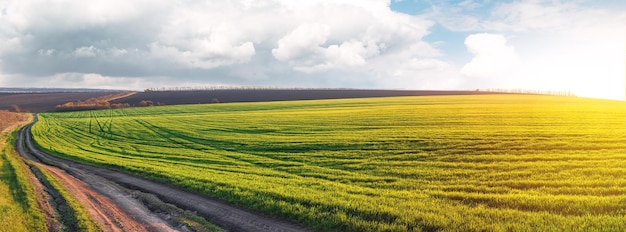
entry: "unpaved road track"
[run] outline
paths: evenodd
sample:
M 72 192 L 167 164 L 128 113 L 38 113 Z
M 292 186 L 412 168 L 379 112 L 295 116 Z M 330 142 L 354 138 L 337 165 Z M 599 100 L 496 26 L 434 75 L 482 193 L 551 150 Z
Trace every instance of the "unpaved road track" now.
M 215 224 L 229 231 L 311 231 L 306 228 L 296 224 L 231 205 L 222 201 L 186 191 L 168 184 L 161 183 L 125 173 L 75 162 L 50 155 L 37 149 L 33 144 L 30 130 L 31 124 L 22 129 L 18 135 L 16 147 L 19 153 L 26 157 L 35 158 L 46 163 L 51 163 L 79 179 L 85 178 L 91 187 L 103 186 L 107 188 L 112 186 L 98 183 L 114 182 L 124 187 L 154 194 L 165 202 L 170 203 L 184 209 L 195 212 Z M 149 230 L 168 229 L 155 227 L 159 225 L 159 221 L 145 221 L 150 219 L 143 218 L 145 223 L 152 226 Z M 132 216 L 134 212 L 126 212 Z M 117 201 L 117 196 L 111 198 Z M 115 195 L 114 191 L 108 195 Z M 33 125 L 37 121 L 36 116 Z
M 115 184 L 100 177 L 60 163 L 56 163 L 57 167 L 41 163 L 36 163 L 44 159 L 35 155 L 24 144 L 30 143 L 24 140 L 28 134 L 26 130 L 22 129 L 18 135 L 16 143 L 16 150 L 26 159 L 35 162 L 37 167 L 44 170 L 56 178 L 63 185 L 65 189 L 77 199 L 80 203 L 86 207 L 91 217 L 95 219 L 104 231 L 116 232 L 121 231 L 176 231 L 174 229 L 136 200 L 126 191 Z
M 153 217 L 153 220 L 158 220 L 156 217 L 152 216 L 147 212 L 140 216 L 136 214 L 134 217 L 128 214 L 120 207 L 109 198 L 93 190 L 90 186 L 68 174 L 61 169 L 46 165 L 39 166 L 47 171 L 47 172 L 56 177 L 77 200 L 87 208 L 91 217 L 95 219 L 102 226 L 105 231 L 119 232 L 124 231 L 165 231 L 172 230 L 164 222 L 150 223 L 148 218 Z M 141 220 L 136 220 L 135 218 L 144 218 Z

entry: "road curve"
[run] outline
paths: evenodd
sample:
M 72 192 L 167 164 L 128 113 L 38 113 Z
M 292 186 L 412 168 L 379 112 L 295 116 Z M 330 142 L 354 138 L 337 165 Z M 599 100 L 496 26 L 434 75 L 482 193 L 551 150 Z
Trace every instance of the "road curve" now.
M 56 178 L 70 194 L 74 196 L 79 203 L 85 206 L 91 217 L 97 221 L 104 231 L 109 232 L 135 231 L 139 232 L 143 231 L 164 232 L 177 231 L 159 216 L 150 211 L 149 209 L 132 196 L 129 192 L 118 185 L 99 176 L 93 173 L 89 173 L 69 166 L 62 163 L 58 163 L 53 166 L 41 162 L 42 158 L 34 155 L 24 146 L 27 130 L 21 130 L 18 134 L 16 140 L 15 149 L 23 158 L 31 161 L 30 163 L 38 169 L 42 169 Z M 50 213 L 55 209 L 49 209 Z M 50 227 L 53 230 L 58 227 Z M 40 183 L 36 181 L 33 183 Z
M 17 150 L 21 155 L 26 156 L 32 155 L 42 162 L 51 164 L 67 171 L 73 175 L 72 170 L 96 175 L 125 187 L 138 190 L 156 195 L 163 201 L 175 205 L 180 208 L 195 212 L 215 224 L 229 231 L 248 231 L 252 232 L 263 231 L 311 231 L 311 230 L 297 224 L 281 219 L 273 218 L 269 216 L 229 204 L 223 201 L 187 191 L 171 185 L 150 180 L 123 172 L 108 169 L 80 163 L 50 155 L 38 149 L 33 143 L 32 136 L 30 130 L 33 124 L 37 122 L 37 118 L 35 115 L 34 122 L 22 128 L 19 133 Z

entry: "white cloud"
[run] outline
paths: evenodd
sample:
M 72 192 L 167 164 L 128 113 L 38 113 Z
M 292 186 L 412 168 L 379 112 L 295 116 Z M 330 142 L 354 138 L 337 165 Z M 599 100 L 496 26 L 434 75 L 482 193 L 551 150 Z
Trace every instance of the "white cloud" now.
M 150 53 L 154 58 L 161 59 L 165 61 L 171 61 L 188 67 L 206 69 L 210 69 L 222 66 L 226 66 L 236 63 L 246 63 L 255 53 L 254 45 L 250 42 L 235 46 L 226 43 L 222 44 L 217 44 L 207 41 L 192 41 L 190 45 L 194 47 L 184 50 L 180 50 L 180 48 L 175 46 L 162 45 L 156 42 L 149 45 Z
M 277 60 L 286 61 L 306 55 L 311 52 L 321 49 L 320 45 L 325 44 L 330 33 L 329 26 L 317 23 L 312 24 L 304 24 L 300 25 L 286 36 L 278 40 L 278 47 L 272 50 L 272 53 Z
M 450 89 L 467 89 L 461 84 L 463 83 L 455 67 L 449 63 L 433 58 L 414 58 L 407 62 L 399 64 L 396 70 L 387 77 L 382 79 L 383 86 L 390 88 L 413 89 L 447 90 Z M 398 86 L 398 83 L 402 83 L 402 86 Z
M 580 7 L 576 2 L 525 0 L 527 1 L 518 1 L 499 5 L 493 10 L 491 18 L 483 22 L 484 29 L 490 29 L 516 31 L 543 30 L 558 31 L 568 30 L 572 28 L 586 25 L 588 26 L 598 23 L 597 18 L 602 18 L 604 13 L 602 10 L 589 9 Z
M 377 44 L 364 45 L 361 41 L 345 41 L 340 45 L 332 45 L 327 48 L 327 55 L 330 60 L 334 60 L 337 64 L 341 65 L 352 66 L 361 66 L 366 64 L 366 58 L 373 56 L 378 55 L 380 50 Z
M 342 5 L 309 3 L 309 7 L 315 9 L 315 15 L 311 15 L 311 11 L 304 11 L 300 14 L 302 23 L 279 38 L 277 47 L 271 51 L 276 60 L 286 62 L 296 71 L 307 73 L 326 72 L 330 70 L 348 71 L 362 73 L 389 73 L 388 68 L 398 63 L 404 63 L 415 57 L 431 57 L 441 55 L 438 51 L 429 44 L 422 41 L 432 23 L 421 18 L 392 12 L 385 6 L 379 7 L 380 1 L 365 1 L 363 5 L 342 2 Z M 395 60 L 393 65 L 374 65 L 384 60 L 389 63 L 392 56 Z M 363 71 L 364 66 L 377 69 L 375 72 Z
M 472 34 L 465 39 L 465 44 L 467 48 L 474 56 L 470 62 L 464 65 L 460 72 L 463 74 L 471 77 L 490 78 L 505 78 L 515 73 L 517 68 L 520 64 L 520 59 L 513 46 L 507 45 L 506 38 L 502 35 L 482 33 L 480 34 Z
M 94 73 L 59 73 L 42 79 L 34 83 L 31 83 L 27 86 L 43 86 L 48 87 L 71 88 L 79 88 L 87 86 L 97 86 L 98 88 L 123 89 L 140 90 L 141 88 L 147 80 L 143 78 L 123 77 L 109 77 Z
M 128 53 L 128 50 L 124 49 L 119 49 L 115 47 L 108 49 L 109 54 L 115 57 L 123 56 L 124 55 Z
M 29 30 L 70 30 L 82 27 L 104 25 L 123 22 L 134 19 L 139 16 L 154 9 L 171 6 L 173 3 L 168 4 L 169 1 L 158 1 L 138 0 L 134 1 L 114 0 L 98 0 L 84 1 L 62 0 L 45 0 L 41 1 L 27 0 L 21 0 L 17 1 L 9 1 L 7 7 L 5 8 L 3 18 L 20 31 Z
M 335 44 L 324 47 L 323 45 L 327 42 L 330 32 L 330 26 L 321 24 L 302 24 L 290 33 L 278 41 L 278 47 L 272 50 L 273 56 L 278 60 L 283 61 L 287 61 L 294 66 L 294 70 L 300 71 L 308 73 L 319 71 L 324 71 L 334 68 L 361 66 L 365 65 L 367 58 L 380 54 L 380 46 L 372 42 L 369 44 L 365 44 L 361 41 L 354 40 L 344 41 L 340 44 Z
M 407 68 L 406 66 L 407 69 L 412 70 L 445 70 L 451 66 L 447 63 L 440 60 L 429 58 L 431 59 L 412 59 Z
M 365 0 L 361 1 L 341 0 L 280 0 L 258 1 L 240 0 L 228 1 L 140 0 L 136 1 L 106 0 L 82 1 L 60 0 L 21 0 L 9 2 L 2 7 L 6 13 L 0 16 L 0 42 L 11 46 L 0 46 L 0 58 L 3 72 L 16 74 L 35 83 L 47 78 L 58 80 L 61 72 L 65 80 L 88 73 L 98 74 L 113 81 L 117 78 L 161 76 L 158 80 L 164 85 L 169 80 L 187 83 L 204 83 L 215 82 L 231 84 L 296 85 L 326 87 L 380 87 L 389 76 L 404 68 L 410 69 L 406 74 L 393 76 L 396 87 L 407 87 L 398 80 L 409 81 L 418 74 L 413 60 L 435 60 L 442 54 L 423 39 L 434 22 L 420 17 L 391 12 L 388 0 Z M 93 78 L 74 79 L 82 85 L 105 85 Z M 6 84 L 28 83 L 15 80 Z M 19 55 L 23 59 L 8 59 Z
M 40 49 L 38 52 L 39 55 L 42 56 L 52 56 L 54 54 L 56 50 L 54 49 Z
M 0 75 L 0 86 L 26 87 L 47 88 L 82 88 L 86 87 L 97 88 L 124 89 L 140 90 L 144 83 L 149 80 L 140 78 L 124 77 L 109 77 L 98 74 L 90 73 L 61 73 L 35 79 L 16 75 Z
M 193 2 L 178 6 L 171 11 L 159 33 L 153 42 L 149 45 L 151 54 L 166 60 L 171 59 L 184 66 L 203 69 L 208 69 L 240 63 L 246 63 L 256 54 L 255 43 L 266 38 L 259 38 L 259 30 L 270 25 L 264 25 L 271 12 L 264 12 L 261 19 L 252 8 L 244 9 L 243 2 L 235 1 L 225 1 L 223 2 Z M 263 28 L 251 28 L 250 26 L 255 24 Z M 164 53 L 164 49 L 169 51 Z
M 95 57 L 96 55 L 96 51 L 97 53 L 99 49 L 98 49 L 93 46 L 88 46 L 90 47 L 81 47 L 76 49 L 73 53 L 76 57 Z
M 1 33 L 0 35 L 0 42 L 3 46 L 0 46 L 0 54 L 10 54 L 18 52 L 22 50 L 23 48 L 23 41 L 28 39 L 28 36 L 20 37 L 18 36 L 14 37 L 8 36 L 3 38 Z

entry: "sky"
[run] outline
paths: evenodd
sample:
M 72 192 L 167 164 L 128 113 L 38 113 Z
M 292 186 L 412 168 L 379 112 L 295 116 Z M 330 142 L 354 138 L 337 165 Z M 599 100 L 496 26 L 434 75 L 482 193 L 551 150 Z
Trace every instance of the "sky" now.
M 180 86 L 232 85 L 256 86 L 390 89 L 491 89 L 495 88 L 570 91 L 578 96 L 624 100 L 626 85 L 626 1 L 614 0 L 587 1 L 583 0 L 456 1 L 414 0 L 180 0 L 0 0 L 0 87 L 37 87 L 104 88 L 141 90 L 146 88 Z

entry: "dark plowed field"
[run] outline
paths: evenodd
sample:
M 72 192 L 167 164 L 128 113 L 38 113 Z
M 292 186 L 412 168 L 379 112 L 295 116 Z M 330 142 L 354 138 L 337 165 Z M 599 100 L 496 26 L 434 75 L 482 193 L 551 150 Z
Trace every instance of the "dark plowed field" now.
M 355 90 L 321 89 L 289 90 L 274 90 L 270 89 L 248 90 L 243 89 L 239 90 L 231 90 L 179 91 L 166 91 L 144 92 L 138 93 L 131 96 L 113 101 L 110 103 L 127 103 L 137 106 L 141 100 L 146 100 L 153 101 L 154 104 L 161 103 L 166 105 L 189 104 L 199 104 L 212 103 L 216 98 L 220 103 L 231 102 L 250 102 L 273 101 L 302 100 L 332 99 L 349 98 L 383 97 L 400 96 L 418 96 L 441 95 L 459 95 L 484 94 L 484 92 L 466 91 L 437 91 L 415 90 L 411 91 L 407 90 Z
M 112 92 L 59 92 L 57 93 L 0 93 L 0 110 L 9 110 L 14 104 L 19 106 L 23 111 L 38 112 L 54 111 L 57 105 L 72 101 L 76 101 L 80 100 L 83 101 L 92 98 L 112 94 Z

